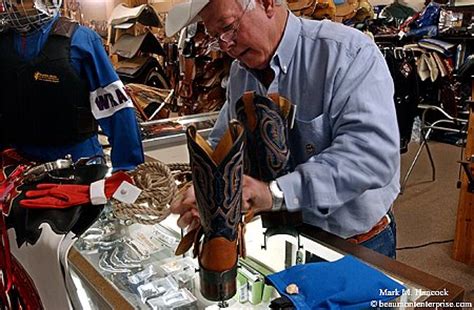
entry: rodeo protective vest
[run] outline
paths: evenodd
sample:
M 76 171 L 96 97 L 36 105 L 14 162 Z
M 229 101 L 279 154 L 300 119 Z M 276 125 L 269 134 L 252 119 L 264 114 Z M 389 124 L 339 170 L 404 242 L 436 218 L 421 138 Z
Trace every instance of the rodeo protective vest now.
M 97 124 L 91 112 L 87 82 L 79 76 L 71 64 L 70 52 L 71 48 L 71 37 L 79 25 L 65 18 L 59 18 L 52 30 L 42 50 L 38 56 L 28 61 L 22 60 L 15 52 L 13 42 L 13 32 L 9 31 L 0 35 L 0 144 L 51 146 L 72 144 L 90 137 L 97 132 Z

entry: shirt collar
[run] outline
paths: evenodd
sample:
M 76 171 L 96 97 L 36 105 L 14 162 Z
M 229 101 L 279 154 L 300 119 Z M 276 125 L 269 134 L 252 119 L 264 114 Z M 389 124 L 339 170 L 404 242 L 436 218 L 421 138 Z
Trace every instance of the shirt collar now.
M 278 65 L 283 73 L 286 74 L 294 52 L 298 40 L 302 25 L 300 19 L 294 15 L 291 11 L 287 11 L 289 12 L 283 36 L 277 49 L 270 62 L 270 68 L 274 65 Z M 256 71 L 248 68 L 240 62 L 238 62 L 239 66 L 257 76 Z
M 271 64 L 278 64 L 282 72 L 286 74 L 290 63 L 294 53 L 301 29 L 301 23 L 300 19 L 295 16 L 290 10 L 288 16 L 286 25 L 283 36 L 277 49 L 273 57 L 272 56 Z

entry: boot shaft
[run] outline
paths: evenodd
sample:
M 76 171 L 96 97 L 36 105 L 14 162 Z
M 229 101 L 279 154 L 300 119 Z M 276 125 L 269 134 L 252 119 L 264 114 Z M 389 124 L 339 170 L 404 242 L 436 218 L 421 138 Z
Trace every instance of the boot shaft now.
M 289 124 L 293 110 L 292 104 L 285 98 L 276 94 L 271 94 L 267 97 L 258 95 L 253 92 L 247 92 L 236 102 L 236 111 L 238 120 L 241 121 L 245 129 L 246 140 L 245 163 L 245 173 L 264 182 L 268 182 L 289 172 L 291 167 L 290 150 L 288 141 L 289 129 Z
M 214 151 L 198 133 L 193 125 L 187 128 L 188 146 L 193 182 L 197 204 L 205 237 L 205 241 L 217 237 L 224 237 L 231 241 L 237 239 L 237 227 L 241 220 L 242 185 L 243 177 L 244 130 L 238 121 L 230 121 L 228 129 Z

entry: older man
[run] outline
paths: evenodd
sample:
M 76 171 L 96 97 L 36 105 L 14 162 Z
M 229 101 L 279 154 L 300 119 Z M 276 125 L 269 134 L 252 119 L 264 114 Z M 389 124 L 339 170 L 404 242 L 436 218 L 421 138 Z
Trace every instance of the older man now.
M 231 119 L 236 117 L 236 103 L 247 90 L 265 96 L 271 93 L 277 93 L 297 105 L 295 124 L 288 135 L 294 166 L 293 171 L 276 179 L 269 184 L 245 175 L 243 190 L 243 208 L 261 212 L 285 209 L 291 212 L 301 210 L 305 222 L 370 248 L 391 257 L 395 257 L 396 232 L 391 207 L 399 192 L 399 138 L 393 99 L 393 83 L 385 62 L 376 45 L 364 34 L 348 27 L 328 21 L 315 21 L 298 18 L 291 13 L 283 3 L 273 0 L 198 0 L 179 4 L 170 11 L 166 26 L 167 34 L 171 35 L 190 23 L 201 20 L 220 49 L 236 59 L 232 65 L 227 92 L 227 99 L 209 140 L 215 146 Z M 195 208 L 194 193 L 192 187 L 181 199 L 172 205 L 172 212 L 180 214 L 178 225 L 182 227 L 197 225 L 198 212 Z M 282 195 L 285 204 L 274 205 Z

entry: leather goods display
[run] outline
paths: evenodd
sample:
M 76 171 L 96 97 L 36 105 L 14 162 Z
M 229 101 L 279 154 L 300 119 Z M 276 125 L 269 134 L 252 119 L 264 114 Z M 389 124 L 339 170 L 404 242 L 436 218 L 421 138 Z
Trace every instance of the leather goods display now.
M 164 55 L 164 51 L 160 43 L 154 35 L 150 31 L 146 31 L 144 34 L 136 36 L 126 33 L 121 36 L 116 43 L 112 46 L 110 51 L 112 54 L 116 54 L 120 56 L 128 59 L 132 58 L 137 55 L 138 51 L 145 53 L 154 53 Z
M 168 118 L 170 113 L 170 105 L 174 94 L 174 90 L 156 88 L 148 85 L 132 83 L 128 83 L 126 87 L 127 92 L 131 98 L 135 108 L 136 108 L 138 118 L 141 122 L 154 120 L 155 119 L 159 119 Z M 145 127 L 144 130 L 149 129 Z
M 287 3 L 290 10 L 297 16 L 303 16 L 307 18 L 318 20 L 328 19 L 334 21 L 346 23 L 361 23 L 374 17 L 374 9 L 368 0 L 346 0 L 342 1 L 326 0 L 289 0 Z
M 292 164 L 290 150 L 288 140 L 289 132 L 295 111 L 295 106 L 287 99 L 275 93 L 271 94 L 267 97 L 258 95 L 253 92 L 247 92 L 236 102 L 236 111 L 238 120 L 241 121 L 245 129 L 246 144 L 245 155 L 245 173 L 257 179 L 265 182 L 269 182 L 291 171 Z M 275 212 L 267 212 L 261 214 L 263 228 L 274 228 L 288 226 L 292 226 L 301 223 L 301 212 L 296 212 L 279 211 Z M 249 221 L 254 215 L 251 209 L 246 216 L 246 221 Z
M 140 23 L 147 26 L 156 27 L 162 27 L 159 17 L 153 6 L 147 4 L 143 4 L 132 8 L 126 6 L 125 4 L 121 3 L 114 8 L 109 19 L 109 25 L 118 25 L 126 23 Z
M 357 10 L 359 6 L 359 1 L 357 0 L 345 0 L 344 2 L 340 4 L 336 4 L 336 8 L 335 21 L 339 22 L 343 22 L 349 20 L 355 16 L 357 12 Z
M 191 168 L 196 200 L 201 222 L 201 227 L 190 232 L 183 238 L 176 251 L 176 256 L 188 251 L 194 241 L 194 255 L 198 257 L 199 264 L 200 288 L 202 295 L 210 300 L 223 302 L 236 294 L 237 263 L 239 254 L 245 256 L 241 210 L 242 198 L 244 135 L 244 129 L 238 121 L 233 120 L 229 124 L 228 129 L 214 151 L 198 133 L 194 126 L 189 126 L 186 130 Z
M 288 0 L 287 3 L 289 9 L 297 16 L 304 16 L 319 20 L 326 19 L 334 20 L 336 13 L 336 7 L 333 0 Z
M 124 59 L 118 62 L 115 67 L 118 74 L 121 79 L 125 84 L 132 83 L 139 83 L 161 88 L 168 88 L 169 84 L 168 80 L 164 72 L 156 58 L 144 55 L 139 55 L 129 59 Z
M 229 56 L 225 55 L 219 51 L 213 50 L 209 45 L 211 38 L 206 32 L 203 23 L 198 23 L 193 26 L 188 26 L 183 48 L 182 52 L 179 56 L 180 78 L 176 86 L 177 100 L 177 112 L 181 115 L 189 115 L 214 111 L 218 111 L 225 102 L 225 82 L 229 73 L 232 60 Z
M 119 4 L 113 10 L 109 19 L 108 43 L 110 43 L 110 54 L 115 56 L 114 66 L 119 76 L 124 83 L 139 83 L 161 88 L 169 88 L 170 84 L 168 79 L 161 65 L 153 54 L 164 56 L 165 52 L 161 44 L 155 35 L 148 29 L 143 26 L 154 27 L 160 27 L 161 23 L 157 13 L 151 5 L 145 4 L 131 8 L 127 7 L 123 4 Z

